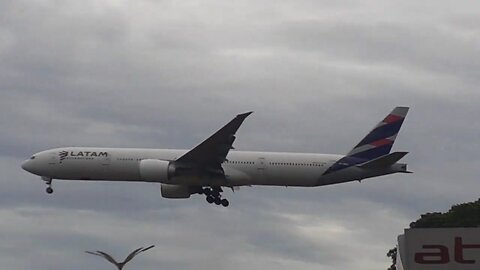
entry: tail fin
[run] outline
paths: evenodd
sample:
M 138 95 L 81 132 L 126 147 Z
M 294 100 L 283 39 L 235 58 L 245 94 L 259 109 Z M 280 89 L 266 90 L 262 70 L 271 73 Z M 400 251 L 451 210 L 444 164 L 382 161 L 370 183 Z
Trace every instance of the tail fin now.
M 366 135 L 347 155 L 347 157 L 352 157 L 362 159 L 372 160 L 385 155 L 389 154 L 398 133 L 403 123 L 409 108 L 407 107 L 397 107 L 379 123 L 375 127 L 375 128 Z
M 384 165 L 388 163 L 394 163 L 403 157 L 407 152 L 398 152 L 387 155 L 389 154 L 394 142 L 408 111 L 409 107 L 397 107 L 388 115 L 353 148 L 347 155 L 340 159 L 325 171 L 324 175 L 341 170 L 348 167 L 360 164 L 366 168 L 374 166 Z

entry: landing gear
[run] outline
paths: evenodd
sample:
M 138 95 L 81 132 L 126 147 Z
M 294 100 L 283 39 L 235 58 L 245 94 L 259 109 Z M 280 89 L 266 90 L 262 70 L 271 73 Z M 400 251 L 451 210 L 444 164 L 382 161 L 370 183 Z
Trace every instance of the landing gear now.
M 52 178 L 44 177 L 42 177 L 42 181 L 43 180 L 46 182 L 47 186 L 46 191 L 48 194 L 52 194 L 53 193 L 52 182 Z
M 224 207 L 228 207 L 229 205 L 229 201 L 226 199 L 222 199 L 221 201 L 221 205 Z
M 217 205 L 223 205 L 221 206 L 226 207 L 229 205 L 229 201 L 226 199 L 222 198 L 221 194 L 222 190 L 220 187 L 216 187 L 212 188 L 203 188 L 202 193 L 206 195 L 206 201 L 210 204 L 214 203 Z
M 215 201 L 215 198 L 209 195 L 206 197 L 206 201 L 211 204 Z

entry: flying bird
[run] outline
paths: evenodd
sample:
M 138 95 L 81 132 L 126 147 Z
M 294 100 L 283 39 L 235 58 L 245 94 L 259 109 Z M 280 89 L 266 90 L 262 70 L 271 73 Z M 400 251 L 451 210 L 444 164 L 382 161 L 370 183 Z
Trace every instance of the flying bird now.
M 94 251 L 96 252 L 89 251 L 85 251 L 86 253 L 94 255 L 99 256 L 105 259 L 116 266 L 118 270 L 122 270 L 124 266 L 136 256 L 141 253 L 154 247 L 156 246 L 152 245 L 146 248 L 142 247 L 141 247 L 131 252 L 126 258 L 123 262 L 118 262 L 110 255 L 102 251 Z

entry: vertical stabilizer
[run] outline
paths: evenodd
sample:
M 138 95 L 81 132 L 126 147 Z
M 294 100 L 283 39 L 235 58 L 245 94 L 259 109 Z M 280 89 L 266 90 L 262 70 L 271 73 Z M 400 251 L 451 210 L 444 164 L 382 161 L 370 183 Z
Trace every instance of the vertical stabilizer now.
M 366 135 L 347 155 L 348 156 L 357 158 L 370 160 L 389 154 L 398 133 L 403 123 L 409 108 L 407 107 L 397 107 L 379 123 L 375 127 L 375 128 Z
M 355 165 L 362 164 L 367 162 L 389 154 L 398 133 L 403 123 L 409 108 L 407 107 L 397 107 L 389 114 L 368 133 L 347 155 L 336 162 L 324 173 L 324 175 L 344 169 Z

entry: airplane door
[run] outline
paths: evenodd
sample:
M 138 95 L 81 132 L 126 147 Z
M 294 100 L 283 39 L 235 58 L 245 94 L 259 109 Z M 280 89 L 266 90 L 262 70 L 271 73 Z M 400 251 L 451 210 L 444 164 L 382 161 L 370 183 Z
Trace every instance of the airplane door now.
M 51 165 L 56 165 L 58 163 L 59 157 L 58 159 L 58 155 L 55 151 L 54 153 L 51 153 L 49 159 L 48 164 Z
M 266 161 L 264 157 L 259 157 L 257 160 L 256 165 L 258 178 L 261 179 L 264 177 L 265 170 L 266 166 Z
M 109 154 L 108 156 L 102 158 L 102 163 L 101 163 L 103 167 L 107 167 L 110 166 L 111 162 L 111 158 Z
M 111 164 L 112 158 L 110 155 L 110 153 L 108 153 L 107 156 L 101 157 L 101 158 L 99 174 L 98 178 L 108 179 L 110 175 L 111 171 Z

